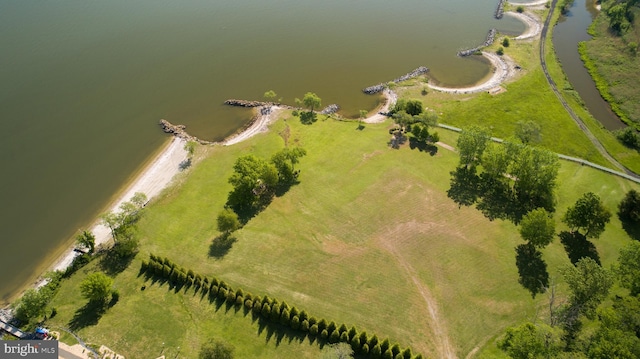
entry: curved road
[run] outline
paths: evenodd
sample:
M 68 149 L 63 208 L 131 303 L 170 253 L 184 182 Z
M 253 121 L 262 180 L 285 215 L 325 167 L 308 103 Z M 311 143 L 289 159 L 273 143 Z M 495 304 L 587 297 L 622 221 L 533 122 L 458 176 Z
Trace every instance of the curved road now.
M 551 88 L 562 105 L 579 127 L 591 141 L 599 152 L 613 165 L 629 175 L 640 179 L 640 176 L 627 168 L 620 163 L 611 156 L 600 142 L 591 132 L 580 118 L 569 106 L 558 89 L 556 84 L 551 77 L 548 71 L 545 56 L 545 43 L 552 16 L 558 0 L 553 0 L 550 6 L 549 12 L 542 29 L 540 43 L 540 59 L 542 68 L 545 76 Z

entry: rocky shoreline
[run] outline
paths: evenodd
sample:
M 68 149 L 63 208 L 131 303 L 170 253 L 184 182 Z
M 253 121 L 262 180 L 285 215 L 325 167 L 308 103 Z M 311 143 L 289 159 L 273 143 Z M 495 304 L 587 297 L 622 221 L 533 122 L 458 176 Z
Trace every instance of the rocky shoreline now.
M 462 57 L 466 57 L 474 54 L 478 52 L 483 48 L 492 45 L 495 40 L 496 34 L 497 34 L 497 30 L 495 28 L 491 28 L 493 29 L 490 29 L 487 35 L 486 39 L 484 43 L 476 47 L 470 49 L 458 51 L 457 56 Z
M 397 83 L 411 79 L 425 74 L 429 72 L 428 67 L 420 66 L 412 71 L 389 82 Z M 368 87 L 362 90 L 366 94 L 375 94 L 381 92 L 386 88 L 388 84 L 380 83 L 379 84 Z

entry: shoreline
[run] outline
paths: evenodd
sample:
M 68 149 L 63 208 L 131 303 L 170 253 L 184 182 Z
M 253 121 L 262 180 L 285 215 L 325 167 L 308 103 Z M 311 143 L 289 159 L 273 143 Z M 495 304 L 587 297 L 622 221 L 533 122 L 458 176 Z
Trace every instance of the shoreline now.
M 113 197 L 103 212 L 110 211 L 117 211 L 122 203 L 129 200 L 137 192 L 144 192 L 149 202 L 171 183 L 176 174 L 182 172 L 181 165 L 187 158 L 187 153 L 184 147 L 186 141 L 173 135 L 162 148 L 142 166 L 138 173 L 131 178 Z M 10 301 L 14 301 L 22 295 L 26 289 L 33 287 L 38 288 L 48 283 L 42 276 L 50 271 L 63 271 L 71 265 L 76 256 L 80 254 L 74 250 L 76 246 L 74 240 L 70 238 L 51 258 L 56 258 L 47 262 L 39 268 L 46 268 L 36 277 L 35 281 L 25 284 Z M 87 228 L 96 237 L 95 244 L 96 248 L 111 241 L 110 230 L 100 223 L 100 219 L 96 218 Z
M 139 173 L 123 186 L 123 190 L 114 195 L 115 200 L 111 201 L 106 210 L 117 211 L 122 203 L 129 200 L 135 192 L 144 192 L 149 202 L 169 185 L 175 176 L 182 171 L 180 164 L 187 159 L 187 153 L 184 149 L 185 140 L 173 135 L 171 140 L 147 164 L 143 164 Z M 490 90 L 498 86 L 515 75 L 514 64 L 510 58 L 483 51 L 482 55 L 490 61 L 494 73 L 486 80 L 474 85 L 460 88 L 450 88 L 427 84 L 429 88 L 442 92 L 466 94 Z M 20 297 L 28 287 L 39 287 L 47 283 L 41 276 L 49 271 L 64 270 L 70 266 L 74 259 L 79 253 L 74 251 L 75 243 L 71 239 L 51 256 L 55 260 L 48 260 L 35 271 L 40 273 L 34 283 L 31 280 L 9 299 L 9 303 Z M 220 145 L 229 146 L 244 141 L 260 133 L 268 131 L 268 127 L 274 120 L 283 108 L 282 106 L 262 107 L 250 125 L 222 141 Z M 524 22 L 527 27 L 524 33 L 514 39 L 532 39 L 540 34 L 541 26 L 539 19 L 535 18 L 530 14 L 522 14 L 511 12 L 506 12 Z M 362 120 L 366 123 L 380 123 L 386 120 L 387 116 L 383 115 L 397 99 L 397 94 L 391 90 L 385 89 L 382 95 L 386 101 L 374 114 Z M 89 226 L 91 232 L 96 236 L 96 248 L 112 241 L 109 229 L 101 224 L 99 219 L 95 219 Z M 523 5 L 527 6 L 538 5 L 537 3 L 520 4 L 510 3 L 514 5 Z M 47 268 L 42 272 L 39 268 Z

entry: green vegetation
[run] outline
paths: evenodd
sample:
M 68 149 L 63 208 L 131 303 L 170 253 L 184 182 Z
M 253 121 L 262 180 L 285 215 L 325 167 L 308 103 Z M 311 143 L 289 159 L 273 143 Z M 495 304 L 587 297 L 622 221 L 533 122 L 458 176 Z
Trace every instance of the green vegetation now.
M 83 297 L 92 302 L 106 302 L 110 298 L 112 291 L 113 279 L 100 272 L 96 272 L 91 274 L 85 278 L 80 285 L 80 291 Z
M 208 148 L 209 155 L 194 166 L 178 187 L 171 188 L 148 208 L 138 224 L 141 253 L 127 269 L 115 275 L 114 284 L 122 299 L 97 319 L 81 321 L 75 330 L 88 342 L 107 343 L 113 349 L 131 357 L 145 356 L 146 348 L 159 348 L 164 341 L 171 357 L 180 346 L 181 356 L 196 357 L 201 344 L 216 337 L 236 347 L 236 357 L 318 358 L 321 349 L 306 336 L 282 340 L 291 331 L 269 331 L 244 316 L 242 307 L 217 307 L 189 291 L 183 295 L 138 277 L 138 268 L 149 251 L 187 265 L 194 271 L 225 280 L 227 286 L 265 295 L 265 303 L 277 298 L 298 308 L 300 327 L 318 335 L 329 326 L 312 317 L 302 320 L 301 308 L 311 308 L 318 318 L 334 318 L 357 325 L 362 350 L 383 353 L 374 333 L 407 346 L 427 357 L 438 357 L 436 340 L 428 325 L 429 309 L 420 291 L 429 288 L 457 355 L 462 357 L 479 345 L 493 346 L 493 338 L 508 326 L 535 315 L 541 304 L 520 287 L 517 270 L 513 265 L 513 248 L 519 244 L 517 228 L 505 220 L 488 221 L 476 208 L 459 207 L 446 197 L 450 175 L 458 163 L 458 154 L 439 148 L 433 157 L 404 145 L 397 150 L 387 149 L 388 124 L 372 124 L 357 135 L 349 122 L 321 121 L 310 127 L 291 120 L 274 122 L 271 132 L 234 146 Z M 226 180 L 232 175 L 234 162 L 247 152 L 264 159 L 284 148 L 282 138 L 277 134 L 287 127 L 290 131 L 290 141 L 306 148 L 308 154 L 300 164 L 300 182 L 233 233 L 237 242 L 222 256 L 209 256 L 212 240 L 220 235 L 212 218 L 223 209 L 232 186 Z M 558 174 L 557 207 L 561 213 L 583 192 L 592 191 L 602 197 L 608 208 L 616 207 L 625 192 L 638 186 L 589 168 L 563 162 Z M 66 280 L 51 303 L 59 312 L 48 323 L 67 327 L 85 303 L 77 288 L 87 275 L 101 268 L 95 260 Z M 596 244 L 603 263 L 612 263 L 627 237 L 616 217 Z M 543 254 L 551 276 L 557 276 L 557 268 L 569 262 L 561 244 L 551 243 Z M 439 134 L 443 143 L 456 144 L 457 134 L 446 132 Z M 227 297 L 228 291 L 210 281 L 210 292 Z M 271 314 L 272 309 L 264 305 L 259 308 Z M 258 302 L 253 295 L 252 312 Z
M 448 145 L 459 143 L 460 160 L 456 153 L 435 145 L 429 155 L 403 142 L 392 150 L 386 145 L 395 126 L 388 123 L 367 125 L 367 131 L 355 132 L 348 122 L 322 121 L 307 127 L 289 117 L 273 124 L 270 132 L 233 146 L 204 148 L 205 158 L 146 209 L 136 228 L 142 254 L 133 259 L 134 265 L 114 274 L 114 286 L 123 299 L 98 316 L 89 314 L 78 288 L 88 275 L 103 269 L 97 260 L 69 276 L 49 304 L 59 311 L 47 324 L 71 327 L 90 343 L 104 343 L 129 357 L 144 357 L 166 342 L 165 355 L 195 357 L 210 338 L 217 338 L 236 348 L 236 357 L 293 358 L 318 358 L 323 354 L 318 343 L 346 343 L 373 357 L 408 358 L 415 354 L 395 343 L 401 343 L 428 357 L 441 357 L 444 342 L 449 342 L 458 358 L 479 350 L 478 357 L 504 356 L 496 345 L 507 326 L 518 325 L 511 338 L 526 338 L 528 345 L 512 339 L 501 348 L 533 348 L 543 355 L 559 349 L 559 315 L 567 312 L 556 304 L 574 297 L 566 283 L 559 284 L 556 299 L 554 279 L 586 256 L 606 268 L 615 262 L 631 233 L 614 217 L 595 245 L 582 236 L 571 236 L 544 246 L 544 253 L 519 239 L 521 228 L 497 216 L 493 221 L 471 206 L 479 195 L 458 196 L 455 202 L 446 196 L 454 171 L 461 185 L 477 185 L 476 176 L 484 175 L 490 189 L 509 189 L 505 193 L 528 204 L 519 213 L 522 227 L 532 210 L 551 204 L 553 221 L 560 223 L 561 215 L 587 191 L 598 195 L 606 208 L 616 208 L 627 191 L 640 189 L 639 185 L 575 163 L 562 162 L 559 166 L 546 161 L 545 150 L 529 146 L 489 144 L 483 136 L 510 137 L 522 121 L 539 125 L 529 143 L 608 165 L 563 110 L 549 89 L 533 55 L 536 43 L 510 44 L 509 53 L 524 69 L 520 80 L 506 85 L 507 91 L 495 97 L 485 93 L 463 97 L 432 92 L 426 109 L 423 103 L 395 119 L 405 135 L 419 136 L 414 116 L 438 115 L 444 123 L 465 127 L 469 124 L 488 126 L 472 139 L 445 131 L 438 139 Z M 247 216 L 222 251 L 217 240 L 226 232 L 211 219 L 224 208 L 236 185 L 227 179 L 241 173 L 234 164 L 249 155 L 258 179 L 272 185 L 281 179 L 280 173 L 296 174 L 295 184 L 276 194 L 253 216 Z M 609 343 L 630 349 L 634 343 L 620 323 L 627 323 L 637 305 L 630 296 L 620 300 L 602 302 L 614 312 L 595 312 L 594 332 L 575 332 L 579 344 L 582 336 L 596 343 L 585 349 L 595 353 Z M 550 200 L 541 205 L 520 194 L 528 181 L 525 169 L 539 171 L 538 163 L 552 175 L 552 192 L 532 191 Z M 293 143 L 309 151 L 303 162 L 280 166 L 266 160 Z M 594 131 L 614 154 L 627 153 L 626 163 L 634 163 L 637 153 L 627 151 L 610 133 Z M 145 281 L 138 268 L 149 268 L 183 287 L 171 287 L 160 280 Z M 634 252 L 620 264 L 617 276 L 634 275 Z M 396 87 L 404 98 L 418 98 L 422 84 L 411 88 Z M 544 318 L 547 307 L 551 324 L 529 327 L 520 323 Z M 358 325 L 350 330 L 323 317 Z M 551 72 L 561 77 L 558 65 L 549 60 Z M 145 261 L 147 253 L 157 253 L 156 261 Z M 550 293 L 551 306 L 545 296 L 530 298 L 542 292 Z M 577 99 L 568 99 L 582 116 Z M 269 318 L 268 327 L 254 317 Z M 314 318 L 300 308 L 313 309 Z M 600 128 L 589 117 L 586 124 Z M 174 263 L 189 264 L 188 270 Z M 515 246 L 517 269 L 513 266 Z
M 76 238 L 76 244 L 84 248 L 88 251 L 89 255 L 93 253 L 95 248 L 95 236 L 90 231 L 86 230 L 83 231 L 83 232 L 79 234 Z
M 636 16 L 640 13 L 636 0 L 620 1 L 607 0 L 602 2 L 602 10 L 592 24 L 589 30 L 593 38 L 589 41 L 580 44 L 579 49 L 585 65 L 594 79 L 599 90 L 604 99 L 608 101 L 616 114 L 628 124 L 640 129 L 640 105 L 637 100 L 639 91 L 636 85 L 640 80 L 640 62 L 637 57 L 638 43 L 640 43 L 640 17 Z
M 202 345 L 197 359 L 230 359 L 234 358 L 234 347 L 224 342 L 217 340 L 212 339 Z
M 584 236 L 588 238 L 598 238 L 604 231 L 605 225 L 610 221 L 611 215 L 610 211 L 605 207 L 599 197 L 591 192 L 583 194 L 578 200 L 574 206 L 569 207 L 563 218 L 563 222 L 570 227 L 572 232 L 581 229 L 585 231 Z

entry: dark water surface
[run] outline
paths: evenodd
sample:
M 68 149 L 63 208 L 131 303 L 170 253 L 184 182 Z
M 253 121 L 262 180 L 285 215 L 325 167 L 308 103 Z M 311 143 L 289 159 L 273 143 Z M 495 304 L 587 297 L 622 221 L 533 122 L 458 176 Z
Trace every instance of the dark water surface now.
M 513 18 L 492 19 L 497 0 L 352 0 L 201 1 L 197 0 L 22 1 L 0 0 L 0 126 L 3 134 L 0 149 L 0 303 L 49 265 L 53 254 L 69 243 L 75 232 L 86 227 L 105 207 L 111 198 L 167 139 L 156 124 L 160 118 L 187 125 L 191 133 L 207 140 L 220 140 L 247 122 L 250 113 L 221 105 L 226 98 L 260 99 L 265 91 L 273 88 L 288 104 L 308 91 L 316 92 L 326 104 L 339 102 L 345 115 L 356 115 L 360 109 L 372 109 L 379 99 L 361 94 L 363 87 L 389 80 L 422 65 L 429 67 L 434 78 L 444 85 L 461 85 L 474 83 L 488 74 L 488 66 L 478 61 L 456 58 L 455 51 L 482 43 L 490 27 L 512 35 L 522 32 L 525 26 Z
M 616 130 L 627 126 L 614 114 L 608 103 L 601 96 L 595 85 L 595 83 L 585 67 L 578 51 L 578 42 L 587 41 L 592 38 L 586 31 L 599 11 L 594 7 L 593 0 L 578 0 L 573 3 L 568 14 L 560 19 L 553 33 L 553 41 L 556 54 L 571 85 L 580 95 L 590 113 L 609 130 Z

